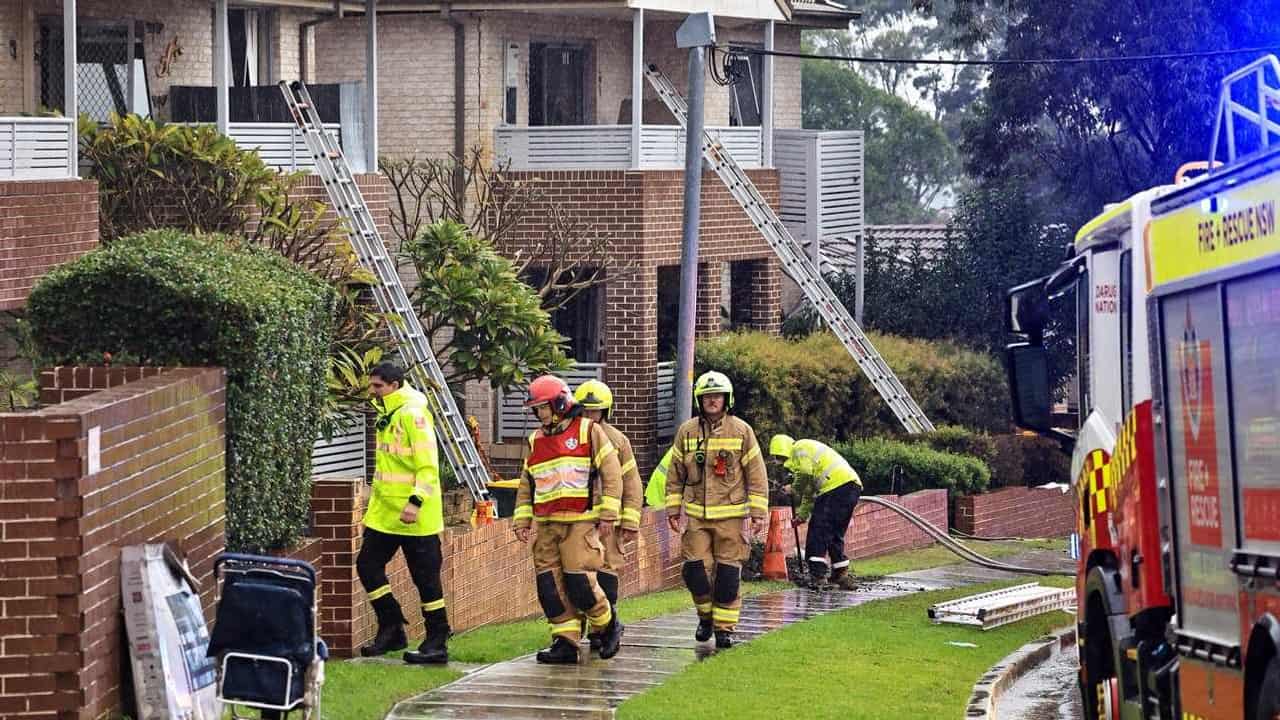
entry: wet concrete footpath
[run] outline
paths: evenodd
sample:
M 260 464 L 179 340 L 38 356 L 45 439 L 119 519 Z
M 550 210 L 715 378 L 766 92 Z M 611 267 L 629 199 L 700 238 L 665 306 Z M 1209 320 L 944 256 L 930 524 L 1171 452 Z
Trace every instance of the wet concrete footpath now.
M 613 709 L 627 698 L 647 690 L 714 651 L 712 643 L 696 643 L 693 636 L 697 618 L 691 609 L 677 614 L 627 623 L 621 652 L 609 662 L 594 658 L 587 664 L 554 667 L 537 664 L 532 654 L 477 669 L 455 682 L 397 703 L 387 720 L 444 720 L 457 718 L 523 720 L 575 720 L 613 717 Z M 735 641 L 740 644 L 785 625 L 876 600 L 902 596 L 916 592 L 1022 577 L 968 565 L 899 574 L 868 583 L 853 592 L 791 589 L 744 599 Z M 1035 552 L 1009 560 L 1039 566 L 1068 560 L 1061 553 Z

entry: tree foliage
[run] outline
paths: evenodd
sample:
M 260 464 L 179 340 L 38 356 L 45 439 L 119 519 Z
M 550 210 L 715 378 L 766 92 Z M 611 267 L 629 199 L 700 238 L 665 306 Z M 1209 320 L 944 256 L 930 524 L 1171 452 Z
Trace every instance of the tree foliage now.
M 963 139 L 968 171 L 982 183 L 1022 175 L 1052 218 L 1075 226 L 1110 203 L 1152 186 L 1170 183 L 1179 164 L 1206 159 L 1221 78 L 1254 58 L 1246 54 L 1177 60 L 997 67 L 991 72 L 989 89 Z M 950 21 L 958 36 L 980 43 L 999 30 L 985 26 L 977 19 L 996 10 L 1010 18 L 999 57 L 1006 59 L 1126 56 L 1268 46 L 1280 32 L 1280 18 L 1268 0 L 1174 0 L 1118 6 L 1101 0 L 1067 3 L 1047 3 L 1030 0 L 956 0 Z
M 451 386 L 471 380 L 487 379 L 494 388 L 503 388 L 525 382 L 534 374 L 565 369 L 571 364 L 565 355 L 565 338 L 555 332 L 535 290 L 521 281 L 512 262 L 497 254 L 488 242 L 470 232 L 466 226 L 449 220 L 440 220 L 423 228 L 415 241 L 402 248 L 403 258 L 412 265 L 421 279 L 410 298 L 432 346 L 445 362 L 446 377 Z
M 803 123 L 806 128 L 838 130 L 859 129 L 864 132 L 865 152 L 865 187 L 868 223 L 930 222 L 937 213 L 931 207 L 939 194 L 954 181 L 959 167 L 954 147 L 937 121 L 905 101 L 872 85 L 847 65 L 825 60 L 805 60 L 802 67 L 803 98 Z

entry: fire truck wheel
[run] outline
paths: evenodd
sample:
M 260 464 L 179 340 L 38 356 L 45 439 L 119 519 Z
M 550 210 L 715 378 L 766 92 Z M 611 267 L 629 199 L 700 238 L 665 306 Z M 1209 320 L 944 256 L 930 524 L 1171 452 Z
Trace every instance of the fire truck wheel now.
M 1259 693 L 1254 720 L 1280 720 L 1280 657 L 1273 657 L 1268 664 Z

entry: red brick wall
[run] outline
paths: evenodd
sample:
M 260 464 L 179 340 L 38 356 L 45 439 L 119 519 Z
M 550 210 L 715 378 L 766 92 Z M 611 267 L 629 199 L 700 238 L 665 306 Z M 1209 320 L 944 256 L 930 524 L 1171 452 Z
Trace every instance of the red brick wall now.
M 541 612 L 536 599 L 531 548 L 516 541 L 508 518 L 480 528 L 452 527 L 443 534 L 443 579 L 451 624 L 455 632 L 490 623 L 535 617 Z M 355 558 L 360 548 L 361 480 L 318 478 L 313 489 L 314 534 L 324 540 L 323 591 L 321 606 L 322 636 L 336 657 L 350 657 L 359 646 L 371 640 L 375 631 L 375 619 L 355 573 Z M 628 558 L 630 564 L 623 574 L 622 595 L 629 596 L 682 586 L 680 571 L 682 560 L 679 538 L 668 531 L 663 513 L 647 509 L 637 543 Z M 928 545 L 930 538 L 889 510 L 861 503 L 848 533 L 849 556 L 859 558 Z M 423 630 L 417 595 L 400 553 L 387 569 L 394 593 L 411 622 L 411 635 L 421 636 Z M 946 490 L 930 490 L 895 498 L 945 530 L 947 521 Z M 788 553 L 795 552 L 787 509 L 782 530 Z
M 933 539 L 899 514 L 885 507 L 861 501 L 855 509 L 854 517 L 846 534 L 846 552 L 851 559 L 859 559 L 931 545 Z M 919 491 L 905 496 L 885 495 L 880 497 L 911 509 L 945 533 L 948 528 L 947 490 L 942 489 Z M 791 528 L 791 508 L 781 508 L 780 513 L 781 540 L 788 558 L 795 553 L 795 536 Z M 808 523 L 798 526 L 802 549 L 807 537 Z
M 1063 537 L 1071 534 L 1076 528 L 1075 493 L 1053 489 L 1011 487 L 980 495 L 962 496 L 956 499 L 955 521 L 957 530 L 981 537 Z
M 0 414 L 0 598 L 3 608 L 0 623 L 0 716 L 11 718 L 98 718 L 120 714 L 122 650 L 124 646 L 118 554 L 124 545 L 176 539 L 201 583 L 203 604 L 208 618 L 213 608 L 212 558 L 224 548 L 225 440 L 225 378 L 222 369 L 189 368 L 171 370 L 33 412 Z M 111 383 L 112 373 L 95 368 L 69 374 L 72 381 Z M 88 473 L 90 428 L 99 428 L 100 470 Z M 57 371 L 44 377 L 56 385 L 66 374 Z
M 525 219 L 507 235 L 500 250 L 508 254 L 535 247 L 547 233 L 548 207 L 554 203 L 566 220 L 611 238 L 617 265 L 627 273 L 611 280 L 606 287 L 605 378 L 615 393 L 616 423 L 631 438 L 642 471 L 648 473 L 659 459 L 656 424 L 657 267 L 679 265 L 683 206 L 683 171 L 551 171 L 507 173 L 511 181 L 537 183 L 544 199 L 525 209 Z M 721 262 L 750 262 L 761 268 L 750 275 L 759 288 L 748 294 L 753 325 L 769 331 L 778 330 L 781 307 L 781 279 L 773 252 L 716 175 L 704 172 L 699 232 L 700 279 L 696 326 L 700 337 L 716 333 L 720 325 Z M 754 170 L 747 172 L 767 200 L 776 207 L 779 202 L 779 180 L 776 170 Z
M 81 180 L 57 181 L 0 181 L 0 310 L 13 310 L 24 306 L 28 295 L 36 280 L 54 266 L 81 256 L 98 245 L 98 195 L 96 182 Z
M 385 178 L 379 174 L 357 174 L 355 177 L 359 188 L 368 205 L 376 226 L 393 255 L 396 249 L 395 239 L 391 232 L 389 217 L 390 188 Z M 295 190 L 295 197 L 323 202 L 328 208 L 324 218 L 330 222 L 337 222 L 337 217 L 332 208 L 328 195 L 320 178 L 316 175 L 308 173 L 301 178 Z

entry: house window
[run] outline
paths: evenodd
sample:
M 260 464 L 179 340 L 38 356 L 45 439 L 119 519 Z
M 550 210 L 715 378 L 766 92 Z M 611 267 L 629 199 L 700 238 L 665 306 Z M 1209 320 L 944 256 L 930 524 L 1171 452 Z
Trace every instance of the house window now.
M 763 89 L 762 80 L 763 74 L 762 55 L 754 54 L 735 54 L 730 57 L 729 64 L 730 71 L 734 78 L 730 95 L 729 122 L 730 126 L 757 126 L 761 124 L 763 101 Z
M 676 266 L 658 267 L 657 274 L 657 356 L 659 361 L 667 361 L 676 359 L 678 343 L 680 288 L 680 268 Z
M 271 85 L 273 81 L 272 74 L 272 58 L 271 15 L 268 10 L 230 9 L 228 13 L 228 38 L 231 60 L 231 87 L 249 87 Z
M 577 294 L 564 305 L 553 312 L 551 318 L 555 331 L 568 338 L 571 357 L 580 362 L 593 363 L 602 361 L 601 314 L 604 307 L 603 296 L 603 286 L 595 285 Z
M 589 44 L 533 42 L 529 44 L 529 126 L 587 125 L 591 114 L 590 101 L 592 54 Z
M 78 24 L 77 64 L 76 72 L 79 112 L 101 122 L 108 120 L 111 113 L 149 115 L 151 111 L 141 22 L 121 21 L 83 21 Z M 64 38 L 61 17 L 40 18 L 39 33 L 40 104 L 45 108 L 65 110 L 64 81 Z

